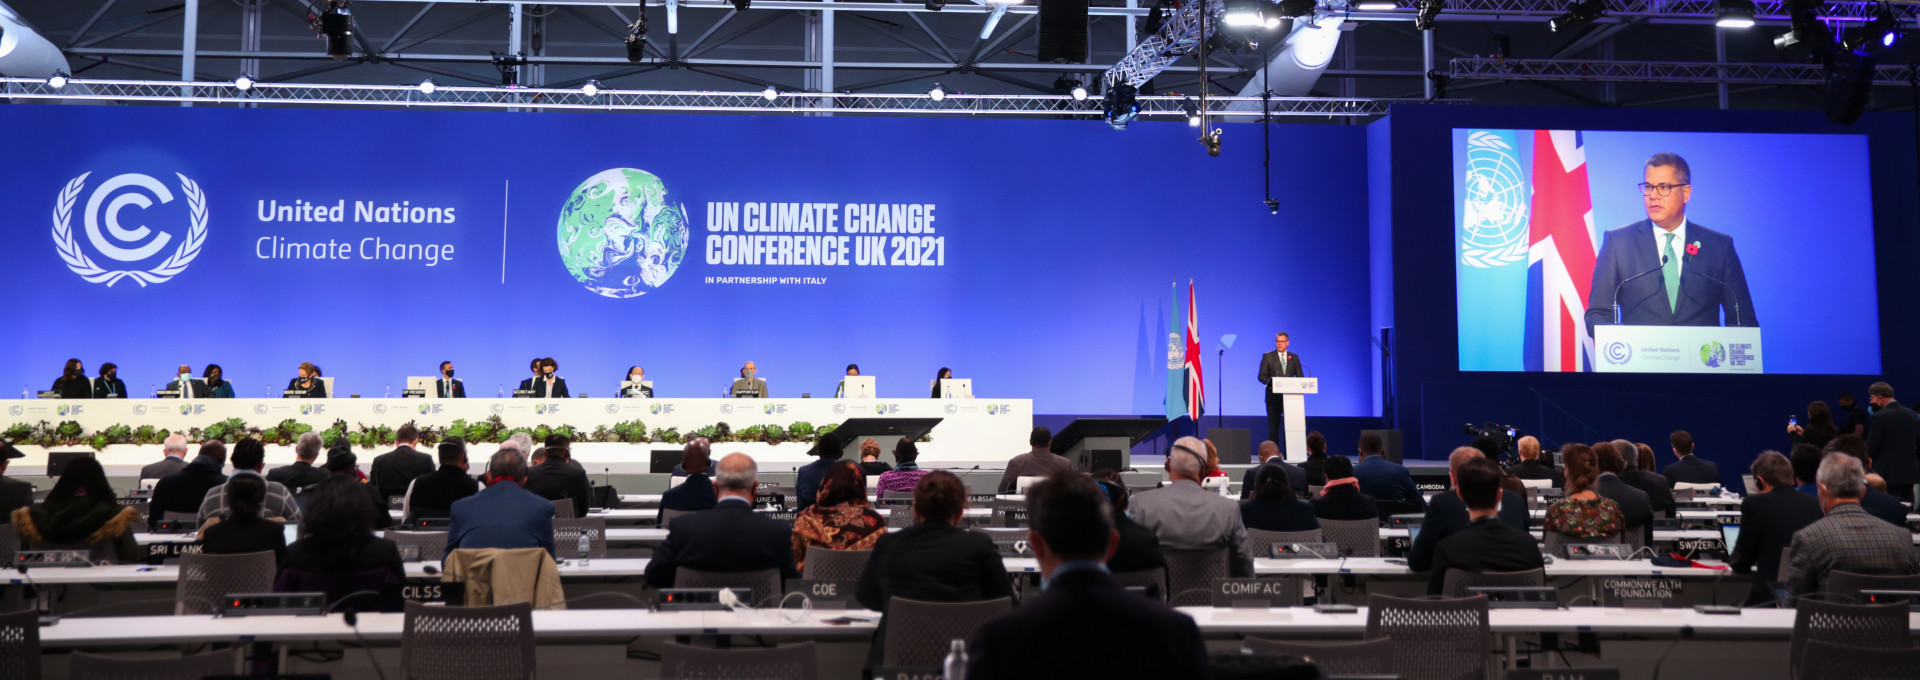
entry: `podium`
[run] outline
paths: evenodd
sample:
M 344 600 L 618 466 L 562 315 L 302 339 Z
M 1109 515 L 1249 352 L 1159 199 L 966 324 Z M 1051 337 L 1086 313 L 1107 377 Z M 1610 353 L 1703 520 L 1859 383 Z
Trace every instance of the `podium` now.
M 1282 395 L 1284 414 L 1284 441 L 1283 454 L 1285 460 L 1296 464 L 1305 461 L 1307 455 L 1304 409 L 1304 395 L 1318 393 L 1318 378 L 1282 378 L 1272 379 L 1272 393 Z
M 1763 374 L 1761 344 L 1761 329 L 1756 327 L 1614 325 L 1596 325 L 1594 329 L 1595 356 L 1592 368 L 1597 372 Z
M 843 438 L 843 452 L 847 458 L 857 462 L 859 458 L 859 448 L 861 441 L 873 438 L 882 450 L 881 460 L 892 464 L 891 452 L 898 441 L 904 438 L 916 440 L 942 422 L 943 418 L 851 418 L 844 421 L 832 430 L 833 434 Z
M 1097 469 L 1112 469 L 1123 471 L 1131 469 L 1130 448 L 1169 422 L 1166 418 L 1156 416 L 1131 418 L 1083 418 L 1075 420 L 1053 436 L 1050 449 L 1054 453 L 1064 456 L 1082 472 L 1091 472 Z

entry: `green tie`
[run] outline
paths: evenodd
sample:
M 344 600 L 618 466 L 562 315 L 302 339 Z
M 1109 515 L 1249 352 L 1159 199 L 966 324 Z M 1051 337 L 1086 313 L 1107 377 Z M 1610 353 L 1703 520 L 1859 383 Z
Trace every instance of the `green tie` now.
M 1676 234 L 1669 232 L 1664 234 L 1666 241 L 1662 251 L 1663 265 L 1663 277 L 1670 308 L 1677 313 L 1677 301 L 1679 289 L 1680 266 L 1672 247 Z

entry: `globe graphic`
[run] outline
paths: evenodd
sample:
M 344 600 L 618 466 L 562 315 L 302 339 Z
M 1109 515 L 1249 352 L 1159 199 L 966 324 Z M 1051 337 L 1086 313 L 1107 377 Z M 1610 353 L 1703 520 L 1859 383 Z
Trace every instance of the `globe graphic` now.
M 637 297 L 661 286 L 673 275 L 684 258 L 689 238 L 684 206 L 667 203 L 667 188 L 662 180 L 649 172 L 628 167 L 601 171 L 580 184 L 563 205 L 559 216 L 557 243 L 564 264 L 575 280 L 599 295 L 616 298 Z

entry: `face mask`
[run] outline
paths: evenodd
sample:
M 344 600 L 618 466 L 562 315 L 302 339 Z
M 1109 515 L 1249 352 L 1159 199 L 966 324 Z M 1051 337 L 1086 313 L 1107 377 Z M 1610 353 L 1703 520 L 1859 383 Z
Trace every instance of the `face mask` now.
M 181 382 L 185 382 L 190 379 L 190 373 L 184 373 L 179 374 L 179 379 Z
M 635 373 L 629 376 L 629 382 L 639 382 L 644 380 L 644 375 Z
M 455 373 L 454 369 L 450 368 L 445 371 L 445 376 L 450 379 L 454 377 Z
M 745 378 L 751 379 L 755 376 L 756 372 L 755 370 L 749 369 L 744 372 Z

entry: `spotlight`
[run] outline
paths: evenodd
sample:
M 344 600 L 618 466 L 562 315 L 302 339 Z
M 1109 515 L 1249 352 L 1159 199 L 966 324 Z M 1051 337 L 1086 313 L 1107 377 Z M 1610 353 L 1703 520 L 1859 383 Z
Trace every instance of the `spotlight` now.
M 1137 116 L 1139 112 L 1136 96 L 1138 91 L 1135 86 L 1121 82 L 1111 86 L 1105 94 L 1103 104 L 1103 114 L 1106 121 L 1116 130 L 1124 130 Z
M 1277 199 L 1271 198 L 1266 198 L 1263 202 L 1270 211 L 1270 214 L 1276 215 L 1279 213 L 1280 203 Z
M 1753 0 L 1720 0 L 1715 11 L 1716 19 L 1716 25 L 1722 28 L 1751 28 L 1755 23 L 1754 17 L 1755 11 Z
M 1186 115 L 1189 127 L 1200 127 L 1203 121 L 1202 117 L 1197 107 L 1192 99 L 1188 97 L 1183 97 L 1181 104 L 1182 109 Z
M 1363 0 L 1355 5 L 1356 9 L 1363 11 L 1390 11 L 1398 9 L 1398 3 L 1390 0 Z
M 751 4 L 751 0 L 730 0 L 730 1 L 736 12 L 743 12 L 750 8 Z
M 318 17 L 319 32 L 324 36 L 328 56 L 337 60 L 343 60 L 351 56 L 351 27 L 352 23 L 348 0 L 330 0 L 328 8 Z
M 1087 96 L 1087 91 L 1082 82 L 1077 79 L 1063 75 L 1056 79 L 1053 85 L 1056 92 L 1070 94 L 1077 101 L 1084 101 Z
M 762 92 L 762 96 L 769 101 L 777 100 L 780 92 L 772 85 L 768 85 Z
M 1264 25 L 1265 19 L 1262 14 L 1262 5 L 1265 0 L 1226 0 L 1222 21 L 1227 26 L 1239 28 L 1256 27 Z
M 924 7 L 929 11 L 937 12 L 942 10 L 946 4 L 944 0 L 925 0 Z
M 1862 26 L 1860 44 L 1869 50 L 1893 47 L 1900 39 L 1899 20 L 1888 5 L 1882 3 L 1876 11 L 1873 18 Z
M 589 98 L 596 97 L 602 90 L 602 86 L 600 82 L 596 80 L 590 80 L 582 86 L 581 91 L 583 95 Z
M 243 74 L 235 79 L 234 85 L 239 91 L 244 92 L 250 91 L 255 84 L 254 79 L 247 75 Z
M 629 26 L 629 33 L 624 40 L 627 60 L 631 63 L 639 63 L 644 61 L 647 29 L 644 10 L 638 16 L 635 22 Z
M 427 78 L 419 83 L 417 88 L 420 93 L 427 95 L 433 95 L 437 90 L 437 84 L 432 78 Z
M 1445 0 L 1416 0 L 1415 5 L 1416 12 L 1414 26 L 1417 30 L 1428 31 L 1434 28 L 1436 17 L 1445 7 Z
M 1224 131 L 1220 128 L 1215 128 L 1208 133 L 1204 135 L 1199 139 L 1205 146 L 1210 157 L 1218 157 L 1221 152 L 1221 136 Z
M 936 82 L 928 92 L 928 96 L 932 101 L 937 102 L 943 101 L 947 93 L 941 84 Z
M 1605 0 L 1582 0 L 1572 5 L 1567 12 L 1549 21 L 1549 27 L 1552 32 L 1561 32 L 1569 28 L 1591 21 L 1604 15 L 1607 9 Z
M 1084 85 L 1076 84 L 1070 91 L 1070 95 L 1077 101 L 1084 101 L 1088 96 L 1088 92 Z
M 46 84 L 50 87 L 57 90 L 62 89 L 69 83 L 69 77 L 65 74 L 61 72 L 56 72 L 46 80 Z
M 1833 34 L 1819 18 L 1816 12 L 1817 5 L 1795 4 L 1786 7 L 1791 23 L 1790 30 L 1775 37 L 1773 42 L 1776 49 L 1783 51 L 1801 47 L 1810 48 L 1815 54 L 1823 54 L 1833 46 Z

